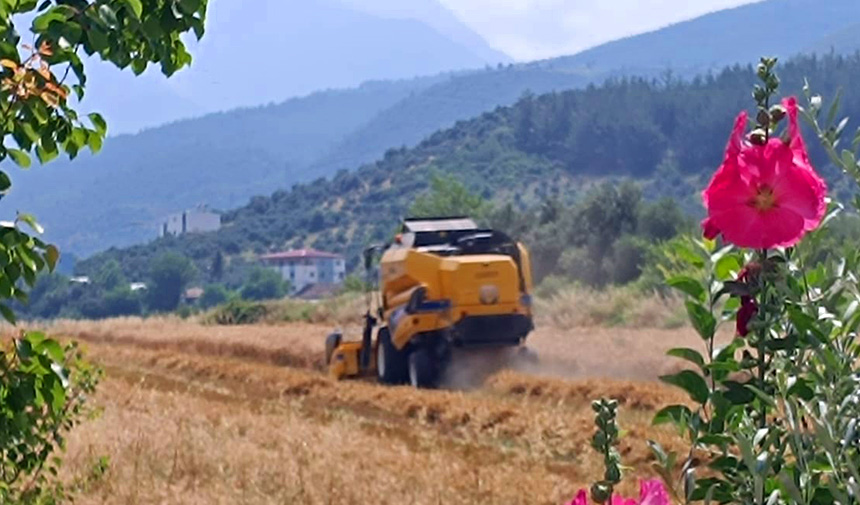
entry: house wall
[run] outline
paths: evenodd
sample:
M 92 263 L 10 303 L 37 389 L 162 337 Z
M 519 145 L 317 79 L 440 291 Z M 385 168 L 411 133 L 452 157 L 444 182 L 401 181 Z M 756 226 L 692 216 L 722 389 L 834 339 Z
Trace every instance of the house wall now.
M 170 215 L 162 227 L 161 236 L 168 234 L 176 236 L 185 233 L 215 231 L 220 229 L 220 215 L 210 212 L 189 211 Z
M 219 229 L 221 224 L 220 215 L 214 213 L 204 212 L 186 212 L 186 233 L 215 231 Z
M 330 284 L 341 284 L 345 277 L 345 261 L 341 259 L 321 258 L 293 258 L 291 259 L 275 260 L 267 262 L 268 266 L 275 269 L 281 274 L 282 278 L 290 283 L 292 293 L 300 291 L 306 287 L 317 283 Z

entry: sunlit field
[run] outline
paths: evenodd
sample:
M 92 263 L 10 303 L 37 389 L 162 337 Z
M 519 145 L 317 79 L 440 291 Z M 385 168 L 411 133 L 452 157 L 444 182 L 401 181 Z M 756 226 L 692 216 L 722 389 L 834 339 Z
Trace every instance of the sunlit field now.
M 600 477 L 602 466 L 588 444 L 593 428 L 590 400 L 602 396 L 617 398 L 622 406 L 620 421 L 627 433 L 621 447 L 625 462 L 639 476 L 652 475 L 646 440 L 653 439 L 669 447 L 682 448 L 671 429 L 650 426 L 651 415 L 666 403 L 684 401 L 684 397 L 655 381 L 657 375 L 677 369 L 678 364 L 662 355 L 668 347 L 697 344 L 690 330 L 579 328 L 564 330 L 545 326 L 535 332 L 530 345 L 542 356 L 539 364 L 522 364 L 504 353 L 457 355 L 443 391 L 419 391 L 406 387 L 382 387 L 368 380 L 334 382 L 323 373 L 321 356 L 328 325 L 301 324 L 237 326 L 210 326 L 178 319 L 129 319 L 91 322 L 60 321 L 49 326 L 50 333 L 81 341 L 91 358 L 105 369 L 106 377 L 94 399 L 94 416 L 73 433 L 68 441 L 66 478 L 78 494 L 78 503 L 548 503 L 563 503 L 579 488 Z

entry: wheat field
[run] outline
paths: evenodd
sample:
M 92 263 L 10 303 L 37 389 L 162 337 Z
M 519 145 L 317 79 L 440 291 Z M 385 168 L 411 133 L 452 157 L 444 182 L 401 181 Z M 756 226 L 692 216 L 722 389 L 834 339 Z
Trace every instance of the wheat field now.
M 588 445 L 593 428 L 590 400 L 602 396 L 616 397 L 621 405 L 620 422 L 626 433 L 621 448 L 625 464 L 634 469 L 621 490 L 634 492 L 636 476 L 652 476 L 646 439 L 680 450 L 683 446 L 671 429 L 649 425 L 654 412 L 666 404 L 685 401 L 685 397 L 655 381 L 656 376 L 679 367 L 663 354 L 669 347 L 699 345 L 689 329 L 540 328 L 529 341 L 541 358 L 539 364 L 522 364 L 502 353 L 458 354 L 443 391 L 417 391 L 407 387 L 383 387 L 368 380 L 334 382 L 322 372 L 323 338 L 332 328 L 318 323 L 221 327 L 170 318 L 148 319 L 129 318 L 95 322 L 58 321 L 45 328 L 53 335 L 80 341 L 91 359 L 102 366 L 107 374 L 94 399 L 95 414 L 69 436 L 64 476 L 81 504 L 318 504 L 341 503 L 405 504 L 559 504 L 568 502 L 577 489 L 600 477 L 603 467 Z

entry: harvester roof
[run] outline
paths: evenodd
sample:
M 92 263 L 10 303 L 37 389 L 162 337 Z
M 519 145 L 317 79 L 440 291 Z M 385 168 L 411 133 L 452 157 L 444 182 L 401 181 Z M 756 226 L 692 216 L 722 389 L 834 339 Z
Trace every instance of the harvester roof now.
M 478 226 L 472 219 L 465 217 L 440 217 L 438 218 L 427 218 L 405 219 L 403 223 L 403 232 L 408 233 L 440 232 L 447 231 L 465 231 L 478 230 Z

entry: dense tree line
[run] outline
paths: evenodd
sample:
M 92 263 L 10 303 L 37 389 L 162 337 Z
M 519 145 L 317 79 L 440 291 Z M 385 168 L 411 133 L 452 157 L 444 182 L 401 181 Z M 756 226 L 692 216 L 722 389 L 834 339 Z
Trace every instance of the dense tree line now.
M 243 254 L 305 246 L 345 253 L 355 267 L 360 251 L 369 242 L 384 240 L 408 210 L 413 200 L 428 188 L 433 174 L 452 174 L 472 192 L 500 204 L 508 203 L 519 212 L 551 199 L 566 205 L 582 200 L 595 180 L 634 178 L 642 182 L 644 200 L 673 196 L 687 212 L 699 208 L 694 190 L 701 187 L 720 160 L 734 114 L 747 104 L 748 89 L 756 79 L 751 66 L 737 66 L 689 81 L 621 79 L 585 89 L 523 97 L 516 105 L 497 109 L 434 134 L 413 149 L 391 149 L 378 162 L 273 193 L 270 197 L 256 197 L 247 205 L 225 214 L 223 229 L 215 233 L 162 238 L 146 245 L 110 250 L 78 263 L 78 273 L 91 274 L 112 258 L 119 262 L 125 275 L 136 280 L 145 276 L 153 258 L 167 251 L 177 251 L 193 261 L 204 281 L 214 280 L 212 263 L 219 252 L 225 256 L 224 277 L 248 275 Z M 860 80 L 860 55 L 851 57 L 805 57 L 783 64 L 781 74 L 785 92 L 800 93 L 805 78 L 827 96 Z M 843 112 L 856 118 L 860 113 L 860 95 L 851 94 L 842 101 Z M 828 174 L 824 155 L 813 147 L 813 159 Z M 830 184 L 838 188 L 836 175 Z

